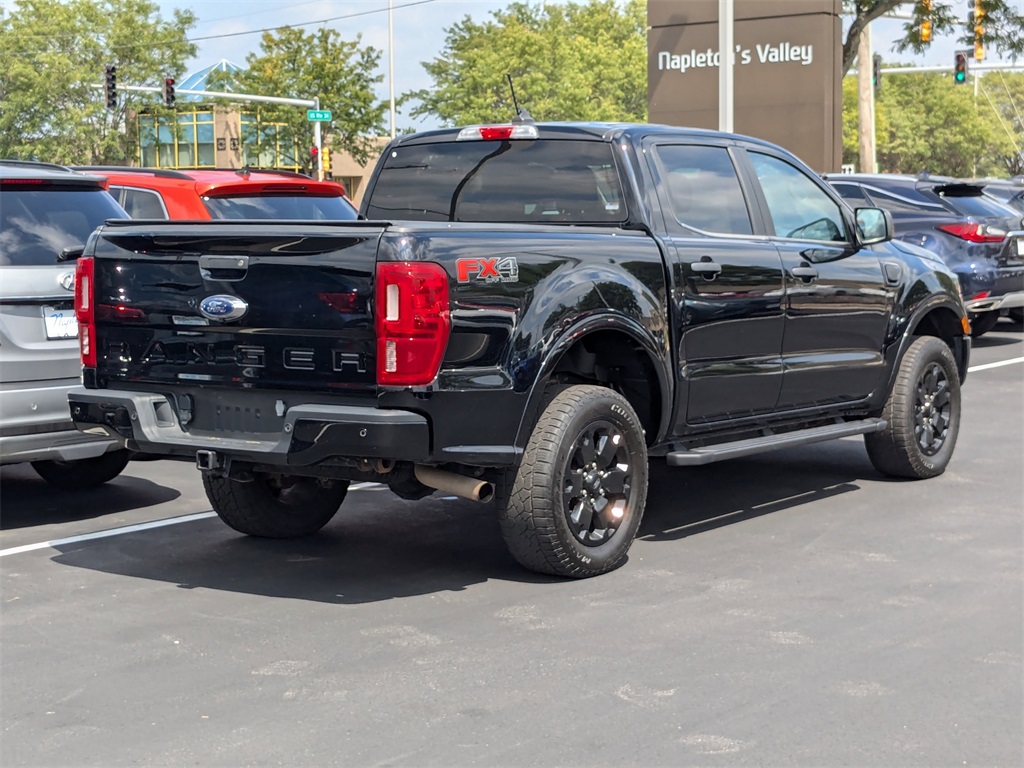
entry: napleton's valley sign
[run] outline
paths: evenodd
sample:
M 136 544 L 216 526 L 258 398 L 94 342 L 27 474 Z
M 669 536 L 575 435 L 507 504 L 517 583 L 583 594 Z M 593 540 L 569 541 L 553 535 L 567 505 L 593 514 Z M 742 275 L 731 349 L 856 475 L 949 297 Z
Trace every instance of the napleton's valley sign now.
M 734 69 L 734 131 L 771 141 L 789 149 L 818 171 L 838 171 L 841 163 L 841 0 L 735 0 L 735 46 L 731 56 Z M 650 122 L 713 129 L 718 127 L 718 84 L 720 56 L 718 48 L 718 0 L 648 0 L 648 101 Z

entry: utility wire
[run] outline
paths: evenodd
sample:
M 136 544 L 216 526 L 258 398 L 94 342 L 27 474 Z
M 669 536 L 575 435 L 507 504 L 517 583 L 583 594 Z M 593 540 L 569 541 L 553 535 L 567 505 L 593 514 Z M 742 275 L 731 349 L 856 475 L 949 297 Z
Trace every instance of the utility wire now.
M 323 19 L 246 31 L 203 36 L 188 38 L 188 42 L 195 42 L 269 32 L 295 27 L 301 27 L 374 14 L 388 11 L 388 7 L 336 16 Z M 438 0 L 418 0 L 392 7 L 396 10 L 435 2 Z
M 286 24 L 277 26 L 236 32 L 190 37 L 186 38 L 185 42 L 192 43 L 210 40 L 235 37 L 276 31 L 289 28 L 296 28 L 388 12 L 389 8 L 384 7 L 369 10 L 340 15 L 317 20 Z M 51 40 L 59 38 L 81 38 L 81 33 L 52 34 L 46 33 L 31 33 L 23 34 L 19 33 L 16 37 L 25 38 L 45 38 Z M 439 0 L 416 0 L 398 5 L 394 5 L 392 11 L 436 2 Z M 151 43 L 137 45 L 119 46 L 110 50 L 127 50 L 140 47 L 153 47 Z M 30 55 L 38 52 L 21 52 L 17 55 Z
M 321 0 L 306 0 L 305 2 L 276 6 L 248 13 L 237 14 L 209 19 L 196 20 L 198 25 L 202 25 L 240 18 L 245 18 L 257 15 L 279 11 L 285 9 L 293 9 L 302 6 L 316 4 Z
M 1022 120 L 1021 115 L 1017 107 L 1014 99 L 1008 88 L 1008 87 L 1005 81 L 1005 77 L 1001 71 L 1000 72 L 1001 82 L 1007 94 L 1010 104 L 1014 111 L 1017 117 L 1018 123 L 1024 126 L 1024 120 Z
M 997 118 L 1010 139 L 1017 153 L 1021 151 L 1020 146 L 1017 141 L 1017 137 L 1007 128 L 999 111 L 996 107 L 988 91 L 985 87 L 981 87 L 980 90 L 984 94 Z

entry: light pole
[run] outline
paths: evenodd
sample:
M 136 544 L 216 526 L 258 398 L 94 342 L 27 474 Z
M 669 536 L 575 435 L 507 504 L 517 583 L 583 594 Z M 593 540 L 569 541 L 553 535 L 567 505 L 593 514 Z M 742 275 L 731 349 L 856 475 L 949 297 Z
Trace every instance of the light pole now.
M 393 0 L 389 0 L 388 5 L 388 36 L 389 58 L 389 80 L 390 102 L 390 135 L 392 139 L 395 137 L 396 131 L 395 101 L 394 78 L 394 53 L 393 30 Z
M 734 69 L 732 60 L 734 43 L 734 0 L 719 0 L 719 17 L 718 21 L 719 43 L 719 130 L 732 133 L 734 129 Z

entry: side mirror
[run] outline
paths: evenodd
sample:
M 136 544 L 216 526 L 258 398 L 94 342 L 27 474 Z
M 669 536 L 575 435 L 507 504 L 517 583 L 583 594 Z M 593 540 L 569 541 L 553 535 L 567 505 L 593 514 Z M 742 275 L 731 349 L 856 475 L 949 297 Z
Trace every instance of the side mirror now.
M 892 240 L 894 233 L 894 225 L 890 211 L 879 208 L 864 207 L 855 209 L 856 221 L 861 244 L 868 245 Z

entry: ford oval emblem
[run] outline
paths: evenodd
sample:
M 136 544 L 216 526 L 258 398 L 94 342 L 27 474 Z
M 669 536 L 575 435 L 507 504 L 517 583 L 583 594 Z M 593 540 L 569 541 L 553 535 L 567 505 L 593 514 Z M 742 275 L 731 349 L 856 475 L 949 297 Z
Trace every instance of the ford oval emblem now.
M 199 310 L 205 317 L 216 320 L 234 320 L 240 318 L 247 312 L 248 306 L 245 301 L 237 297 L 229 295 L 213 295 L 202 300 L 199 305 Z

